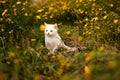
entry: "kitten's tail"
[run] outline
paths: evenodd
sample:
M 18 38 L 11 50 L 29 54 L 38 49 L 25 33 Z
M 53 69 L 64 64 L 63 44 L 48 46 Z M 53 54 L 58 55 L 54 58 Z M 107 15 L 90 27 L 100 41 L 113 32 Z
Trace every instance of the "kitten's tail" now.
M 62 43 L 63 47 L 69 51 L 74 52 L 72 51 L 77 51 L 77 48 L 75 47 L 70 47 L 64 44 L 63 40 Z

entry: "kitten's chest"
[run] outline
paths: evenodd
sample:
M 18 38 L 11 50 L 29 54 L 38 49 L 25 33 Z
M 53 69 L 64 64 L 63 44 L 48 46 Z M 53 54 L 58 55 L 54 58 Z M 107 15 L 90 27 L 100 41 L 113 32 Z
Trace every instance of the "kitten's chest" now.
M 46 45 L 51 47 L 58 46 L 59 45 L 61 41 L 60 38 L 54 37 L 45 37 L 45 43 Z

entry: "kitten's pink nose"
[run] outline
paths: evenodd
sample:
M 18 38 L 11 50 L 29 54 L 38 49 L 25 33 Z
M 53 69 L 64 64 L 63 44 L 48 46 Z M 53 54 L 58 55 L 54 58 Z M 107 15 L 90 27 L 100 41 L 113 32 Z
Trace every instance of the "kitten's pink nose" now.
M 47 34 L 50 35 L 50 33 Z

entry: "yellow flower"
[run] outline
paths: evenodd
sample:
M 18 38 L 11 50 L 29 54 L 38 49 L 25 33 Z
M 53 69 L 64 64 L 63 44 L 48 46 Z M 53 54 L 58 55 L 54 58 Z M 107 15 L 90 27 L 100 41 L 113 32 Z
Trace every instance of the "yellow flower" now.
M 52 14 L 51 16 L 50 14 L 50 18 L 53 18 Z
M 14 58 L 15 57 L 15 53 L 11 52 L 10 52 L 8 56 L 10 58 Z
M 1 31 L 4 32 L 4 29 L 2 27 Z
M 54 8 L 53 7 L 49 7 L 49 11 L 52 11 Z
M 20 1 L 16 2 L 17 5 L 22 3 L 20 2 L 22 1 Z
M 106 14 L 103 18 L 103 19 L 107 19 L 107 18 Z
M 43 11 L 44 10 L 41 9 L 37 10 L 37 13 L 39 13 Z
M 115 61 L 109 61 L 108 63 L 108 67 L 111 68 L 115 68 L 117 66 L 117 62 Z
M 118 19 L 114 19 L 113 23 L 114 21 L 114 23 L 118 23 Z
M 79 36 L 78 39 L 78 41 L 82 41 L 83 39 L 83 37 Z
M 90 65 L 86 65 L 84 68 L 84 80 L 93 80 L 91 78 L 91 74 L 94 66 L 92 65 L 94 64 L 88 64 Z
M 95 28 L 99 30 L 101 28 L 98 26 Z
M 60 75 L 63 73 L 63 68 L 61 67 L 57 70 L 57 74 Z
M 22 61 L 19 59 L 14 59 L 14 63 L 17 64 Z
M 103 10 L 103 8 L 99 8 L 99 10 Z
M 34 80 L 42 80 L 40 75 L 38 74 L 34 76 Z
M 119 33 L 120 33 L 120 29 L 119 26 L 117 30 L 118 32 Z
M 23 14 L 26 16 L 28 16 L 28 13 Z
M 91 2 L 93 0 L 88 0 Z
M 0 1 L 0 3 L 4 3 L 3 4 L 7 2 L 5 1 Z
M 92 6 L 95 6 L 97 4 L 93 3 Z
M 98 48 L 98 51 L 103 51 L 104 50 L 104 46 L 102 46 Z
M 85 62 L 89 62 L 90 61 L 94 58 L 95 54 L 96 53 L 91 52 L 89 53 L 88 53 L 85 59 Z
M 6 9 L 5 9 L 2 14 L 2 16 L 4 16 L 8 10 Z
M 25 10 L 25 7 L 23 7 L 22 10 Z
M 0 80 L 7 80 L 7 78 L 6 74 L 1 71 L 0 72 Z
M 79 0 L 81 2 L 84 0 Z
M 37 14 L 36 19 L 40 19 L 42 18 L 38 15 Z
M 85 17 L 85 21 L 88 21 L 90 19 L 86 18 Z
M 90 72 L 91 74 L 91 71 L 89 67 L 87 66 L 85 66 L 84 69 L 85 73 L 89 74 Z
M 69 35 L 72 33 L 69 31 L 67 31 L 66 34 Z
M 37 40 L 35 39 L 31 39 L 32 42 L 33 40 L 33 42 Z
M 0 18 L 0 22 L 3 21 L 3 18 Z
M 41 31 L 44 31 L 45 29 L 45 25 L 41 25 L 40 28 Z
M 91 34 L 92 34 L 90 31 L 86 31 L 86 33 L 90 35 Z
M 112 7 L 115 5 L 111 4 L 108 6 Z
M 93 17 L 91 21 L 96 21 L 100 18 L 97 17 L 94 17 L 94 19 Z
M 13 32 L 13 30 L 9 31 L 9 34 L 12 34 Z
M 69 69 L 70 67 L 70 63 L 68 62 L 66 62 L 65 67 L 65 69 Z

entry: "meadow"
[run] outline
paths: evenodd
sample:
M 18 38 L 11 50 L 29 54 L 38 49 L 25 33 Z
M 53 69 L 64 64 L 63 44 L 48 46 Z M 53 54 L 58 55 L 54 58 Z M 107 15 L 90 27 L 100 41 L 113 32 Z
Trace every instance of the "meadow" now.
M 43 0 L 34 6 L 31 1 L 27 0 L 1 0 L 0 3 L 0 80 L 119 80 L 120 78 L 120 13 L 120 0 Z M 45 46 L 44 39 L 44 28 L 45 30 L 44 22 L 53 24 L 57 22 L 59 30 L 58 31 L 62 39 L 66 45 L 73 47 L 77 47 L 79 50 L 71 54 L 71 52 L 67 52 L 63 49 L 60 49 L 57 51 L 55 56 L 47 56 L 48 51 Z

